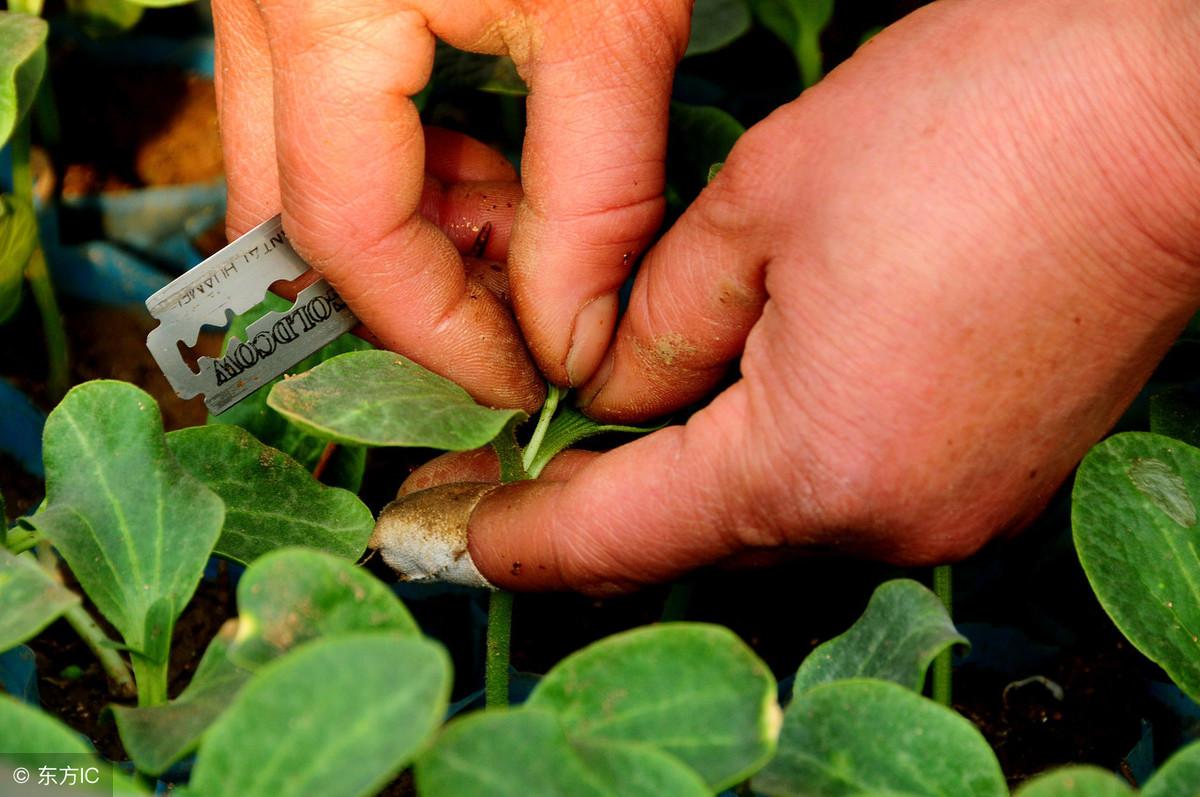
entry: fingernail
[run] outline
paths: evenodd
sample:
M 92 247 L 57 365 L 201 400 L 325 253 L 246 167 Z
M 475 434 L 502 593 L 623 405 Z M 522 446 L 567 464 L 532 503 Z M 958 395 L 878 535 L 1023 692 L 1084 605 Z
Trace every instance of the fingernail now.
M 387 505 L 380 515 L 368 544 L 370 548 L 378 550 L 384 561 L 396 571 L 402 580 L 417 582 L 444 582 L 473 587 L 496 589 L 477 569 L 468 550 L 468 523 L 475 508 L 486 495 L 498 488 L 499 484 L 466 482 L 446 484 L 408 494 Z
M 587 386 L 578 393 L 576 404 L 581 410 L 586 410 L 604 388 L 608 382 L 612 374 L 615 358 L 615 351 L 610 350 Z
M 616 292 L 598 297 L 587 304 L 578 312 L 573 329 L 571 345 L 564 364 L 569 384 L 573 386 L 582 385 L 592 376 L 608 346 L 615 323 L 618 304 Z

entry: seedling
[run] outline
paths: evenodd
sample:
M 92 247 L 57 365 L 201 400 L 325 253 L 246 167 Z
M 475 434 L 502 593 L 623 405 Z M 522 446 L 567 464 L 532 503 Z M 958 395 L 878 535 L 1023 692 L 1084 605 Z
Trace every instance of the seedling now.
M 93 382 L 74 389 L 51 415 L 46 427 L 47 502 L 16 535 L 54 543 L 89 598 L 123 636 L 119 647 L 97 631 L 96 649 L 131 657 L 139 706 L 113 706 L 121 737 L 140 772 L 153 777 L 195 749 L 196 759 L 187 793 L 195 795 L 370 795 L 428 747 L 446 709 L 450 685 L 449 659 L 437 644 L 424 639 L 400 601 L 374 577 L 353 565 L 372 523 L 352 494 L 320 485 L 295 462 L 236 428 L 218 425 L 163 434 L 156 406 L 146 394 L 125 383 Z M 582 771 L 565 757 L 565 784 L 607 778 L 619 794 L 644 793 L 637 784 L 648 773 L 697 792 L 741 779 L 769 759 L 778 727 L 775 685 L 765 666 L 728 631 L 716 627 L 677 625 L 638 631 L 597 644 L 562 663 L 548 674 L 525 710 L 488 716 L 488 720 L 553 730 L 549 737 L 527 739 L 530 755 L 548 756 L 566 749 L 588 750 Z M 200 580 L 202 567 L 213 552 L 250 563 L 238 586 L 239 615 L 212 641 L 191 683 L 174 700 L 167 701 L 166 670 L 173 624 Z M 80 603 L 33 556 L 0 551 L 0 648 L 6 649 L 37 634 L 50 620 Z M 28 766 L 47 753 L 92 754 L 76 734 L 44 714 L 6 697 L 0 699 L 0 745 L 7 766 Z M 423 763 L 429 794 L 464 793 L 452 752 Z M 331 553 L 282 545 L 324 527 Z M 139 794 L 139 785 L 111 773 L 113 794 Z M 329 362 L 328 370 L 363 367 L 352 354 Z M 548 421 L 542 446 L 566 440 Z M 448 417 L 437 434 L 468 434 Z M 582 692 L 572 685 L 586 681 L 594 686 Z M 367 363 L 385 353 L 365 351 Z

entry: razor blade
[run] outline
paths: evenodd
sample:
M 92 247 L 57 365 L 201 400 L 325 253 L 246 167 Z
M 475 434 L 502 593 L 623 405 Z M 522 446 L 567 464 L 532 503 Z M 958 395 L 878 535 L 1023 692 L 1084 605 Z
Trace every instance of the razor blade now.
M 203 394 L 206 406 L 215 415 L 224 411 L 359 323 L 335 290 L 322 278 L 300 291 L 293 305 L 285 311 L 268 313 L 248 326 L 244 341 L 232 336 L 221 358 L 199 356 L 194 369 L 185 358 L 180 346 L 194 347 L 203 327 L 225 328 L 233 314 L 245 313 L 263 301 L 273 282 L 294 280 L 311 270 L 288 243 L 279 215 L 261 224 L 152 295 L 146 302 L 147 310 L 161 323 L 147 336 L 147 346 L 177 395 L 187 399 Z

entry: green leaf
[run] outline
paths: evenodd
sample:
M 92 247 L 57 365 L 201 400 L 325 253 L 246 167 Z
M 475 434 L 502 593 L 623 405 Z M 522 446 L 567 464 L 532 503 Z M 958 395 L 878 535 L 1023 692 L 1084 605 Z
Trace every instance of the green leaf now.
M 1173 388 L 1150 398 L 1150 423 L 1152 432 L 1179 440 L 1194 446 L 1200 445 L 1200 390 L 1195 386 Z
M 693 8 L 691 26 L 691 36 L 684 57 L 711 52 L 726 46 L 745 34 L 751 24 L 751 15 L 747 0 L 696 0 Z
M 1072 522 L 1076 549 L 1085 572 L 1102 606 L 1117 626 L 1141 652 L 1159 664 L 1186 694 L 1200 700 L 1200 527 L 1197 523 L 1196 497 L 1200 495 L 1200 450 L 1175 440 L 1150 433 L 1124 433 L 1108 439 L 1089 451 L 1078 471 L 1072 497 Z
M 307 546 L 349 559 L 357 559 L 365 549 L 375 522 L 371 511 L 350 491 L 324 486 L 292 458 L 261 443 L 241 427 L 216 425 L 187 428 L 170 433 L 166 438 L 172 454 L 192 474 L 220 496 L 226 504 L 225 522 L 214 553 L 245 564 L 272 550 L 292 545 Z
M 555 455 L 584 439 L 607 433 L 621 433 L 646 434 L 664 427 L 665 423 L 649 426 L 636 426 L 600 423 L 589 418 L 574 408 L 564 406 L 551 421 L 545 435 L 529 468 L 530 478 L 535 478 Z
M 209 416 L 208 424 L 240 425 L 265 444 L 285 452 L 312 473 L 329 441 L 306 433 L 266 405 L 270 387 L 297 373 L 302 373 L 340 354 L 373 348 L 365 341 L 347 332 L 323 347 L 218 416 Z M 321 477 L 324 483 L 358 492 L 365 469 L 366 450 L 359 446 L 337 446 Z M 222 351 L 227 348 L 232 338 L 246 339 L 246 328 L 268 312 L 289 309 L 291 302 L 269 293 L 258 306 L 234 319 L 226 333 Z
M 329 635 L 371 630 L 416 635 L 420 631 L 405 607 L 388 587 L 369 573 L 347 562 L 319 552 L 301 549 L 285 549 L 261 557 L 244 573 L 238 584 L 239 626 L 231 657 L 239 665 L 252 670 L 310 640 Z
M 1015 793 L 1015 797 L 1133 797 L 1134 791 L 1122 780 L 1110 772 L 1091 766 L 1069 766 L 1041 775 L 1026 783 Z M 1184 797 L 1181 793 L 1175 797 Z
M 44 46 L 48 30 L 47 22 L 35 16 L 19 13 L 0 12 L 0 148 L 7 143 L 18 123 L 32 106 L 46 66 L 46 54 Z
M 277 797 L 350 797 L 375 794 L 419 751 L 438 726 L 447 707 L 450 684 L 450 662 L 440 646 L 422 638 L 373 633 L 318 640 L 264 666 L 242 690 L 202 740 L 190 787 L 206 797 L 257 795 Z
M 745 131 L 744 126 L 728 113 L 716 107 L 690 105 L 673 101 L 670 106 L 668 160 L 668 180 L 684 204 L 690 203 L 707 184 L 713 164 L 725 161 L 737 140 Z
M 553 712 L 531 708 L 490 710 L 468 716 L 454 722 L 440 735 L 434 748 L 418 760 L 416 770 L 419 793 L 427 797 L 661 797 L 698 797 L 711 793 L 694 772 L 674 758 L 649 746 L 617 742 L 571 741 Z
M 819 38 L 833 17 L 834 0 L 752 0 L 754 13 L 764 26 L 777 36 L 791 49 L 796 58 L 805 87 L 815 84 L 823 75 L 823 55 Z
M 857 797 L 860 793 L 909 794 L 925 797 L 1007 797 L 1008 789 L 997 760 L 979 731 L 962 716 L 895 683 L 872 680 L 845 680 L 817 686 L 799 695 L 786 710 L 777 756 L 754 780 L 755 790 L 772 797 L 803 795 L 807 797 Z
M 745 778 L 768 760 L 775 746 L 779 713 L 774 679 L 766 666 L 734 633 L 720 626 L 684 623 L 655 625 L 612 636 L 576 652 L 555 666 L 536 686 L 526 705 L 556 712 L 569 739 L 644 743 L 674 756 L 695 770 L 712 789 L 718 790 Z
M 267 404 L 309 433 L 342 443 L 373 446 L 414 446 L 456 451 L 469 450 L 487 445 L 513 417 L 524 416 L 521 410 L 480 407 L 460 386 L 399 355 L 381 349 L 340 355 L 301 375 L 277 384 L 271 391 Z
M 79 603 L 79 597 L 58 584 L 28 556 L 15 556 L 0 546 L 0 652 L 7 651 L 36 635 L 69 608 Z
M 84 32 L 91 36 L 104 36 L 118 34 L 129 30 L 140 21 L 144 12 L 144 6 L 130 0 L 67 0 L 67 10 L 77 21 Z
M 57 719 L 0 691 L 0 749 L 3 755 L 48 754 L 91 755 L 94 751 L 84 742 L 83 737 Z
M 22 293 L 24 270 L 38 243 L 38 231 L 33 210 L 29 204 L 11 195 L 2 195 L 0 199 L 0 323 L 7 321 L 19 307 Z
M 233 698 L 250 678 L 250 673 L 234 665 L 228 658 L 228 650 L 233 634 L 232 621 L 211 642 L 187 688 L 172 702 L 151 707 L 135 708 L 115 704 L 111 705 L 123 745 L 140 771 L 153 775 L 159 775 L 195 748 L 204 733 L 229 705 Z
M 844 633 L 820 645 L 803 662 L 796 676 L 794 690 L 797 695 L 818 684 L 849 678 L 871 678 L 892 681 L 918 692 L 924 685 L 927 669 L 940 652 L 955 644 L 969 645 L 968 640 L 958 633 L 939 598 L 919 583 L 904 578 L 885 582 L 876 588 L 862 616 Z
M 441 91 L 471 89 L 508 96 L 526 96 L 529 92 L 527 86 L 518 73 L 514 63 L 509 57 L 499 57 L 467 52 L 439 42 L 435 52 L 435 58 L 430 85 Z
M 1196 741 L 1176 752 L 1159 768 L 1145 785 L 1141 793 L 1141 797 L 1200 797 L 1200 741 Z
M 0 793 L 9 794 L 9 772 L 21 767 L 31 771 L 31 788 L 36 789 L 39 768 L 45 766 L 97 767 L 100 771 L 99 783 L 105 787 L 95 790 L 77 790 L 82 795 L 126 795 L 135 793 L 124 780 L 119 780 L 116 788 L 107 788 L 114 776 L 110 764 L 95 753 L 78 733 L 50 715 L 0 692 L 0 775 L 4 778 L 0 783 Z M 18 787 L 18 793 L 29 794 L 35 791 L 25 791 Z M 73 757 L 68 760 L 58 758 L 65 755 Z
M 221 499 L 181 467 L 168 451 L 157 404 L 149 395 L 128 383 L 96 380 L 73 388 L 48 417 L 44 432 L 44 458 L 46 474 L 46 507 L 28 521 L 53 542 L 90 598 L 123 637 L 130 649 L 157 663 L 165 662 L 174 621 L 192 596 L 221 529 L 225 512 Z

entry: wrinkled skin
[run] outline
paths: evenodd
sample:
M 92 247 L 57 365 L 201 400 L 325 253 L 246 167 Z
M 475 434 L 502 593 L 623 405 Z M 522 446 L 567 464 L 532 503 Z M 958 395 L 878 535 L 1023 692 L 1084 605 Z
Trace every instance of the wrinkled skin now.
M 921 10 L 881 34 L 819 85 L 748 131 L 718 176 L 646 258 L 612 346 L 566 362 L 578 299 L 620 282 L 605 236 L 635 251 L 660 211 L 659 200 L 624 194 L 635 171 L 658 196 L 667 76 L 681 45 L 673 33 L 644 45 L 658 58 L 609 50 L 618 39 L 594 35 L 581 55 L 558 64 L 583 86 L 588 59 L 621 64 L 617 72 L 641 88 L 626 96 L 632 115 L 595 118 L 537 79 L 537 57 L 524 63 L 533 91 L 522 200 L 514 222 L 509 260 L 513 305 L 537 362 L 553 380 L 581 384 L 580 398 L 594 417 L 633 420 L 666 413 L 703 396 L 738 355 L 743 377 L 688 421 L 599 456 L 574 455 L 537 482 L 505 486 L 483 499 L 470 520 L 471 553 L 486 578 L 507 589 L 568 588 L 602 593 L 671 578 L 696 566 L 791 551 L 839 551 L 905 563 L 952 561 L 1029 520 L 1128 403 L 1200 300 L 1200 7 L 1191 0 L 946 0 Z M 425 485 L 457 479 L 495 478 L 495 462 L 486 453 L 443 457 L 412 479 Z M 376 271 L 347 297 L 373 329 L 394 301 Z M 558 213 L 563 195 L 586 193 L 623 211 Z M 299 225 L 314 232 L 309 245 L 341 246 L 337 226 Z M 306 164 L 345 156 L 308 136 Z M 538 126 L 554 98 L 563 102 L 562 129 Z M 545 24 L 532 51 L 548 53 L 562 32 Z M 363 190 L 363 181 L 332 182 L 313 195 Z M 549 155 L 569 140 L 579 159 Z M 674 17 L 656 8 L 660 29 L 672 30 Z M 647 149 L 629 149 L 636 128 Z M 558 18 L 546 2 L 539 23 Z M 631 2 L 639 14 L 657 4 Z
M 514 322 L 499 302 L 472 296 L 456 249 L 434 222 L 421 214 L 422 166 L 430 144 L 411 99 L 429 80 L 436 36 L 464 50 L 511 55 L 531 89 L 522 176 L 524 198 L 512 208 L 516 218 L 509 261 L 514 303 L 536 362 L 555 382 L 580 384 L 593 373 L 612 336 L 617 310 L 614 293 L 662 220 L 667 111 L 674 67 L 687 45 L 690 5 L 686 0 L 625 0 L 604 3 L 552 0 L 215 0 L 218 93 L 229 183 L 228 233 L 236 236 L 278 211 L 295 249 L 328 278 L 382 343 L 455 380 L 484 403 L 537 409 L 545 388 Z M 460 180 L 503 180 L 476 149 L 442 161 Z

